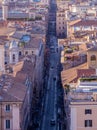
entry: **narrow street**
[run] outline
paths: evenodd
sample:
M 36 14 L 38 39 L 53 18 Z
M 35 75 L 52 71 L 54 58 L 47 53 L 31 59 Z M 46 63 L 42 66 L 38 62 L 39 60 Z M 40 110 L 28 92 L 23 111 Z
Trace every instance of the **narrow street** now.
M 47 83 L 45 96 L 44 103 L 44 107 L 42 115 L 42 121 L 41 121 L 39 130 L 62 130 L 62 119 L 60 122 L 60 117 L 61 111 L 60 112 L 58 118 L 58 111 L 61 110 L 61 109 L 60 106 L 60 98 L 59 100 L 60 95 L 59 91 L 60 87 L 60 69 L 60 48 L 58 46 L 56 34 L 56 5 L 56 1 L 54 0 L 53 1 L 49 1 L 51 2 L 50 5 L 49 15 L 48 28 L 47 42 L 46 44 L 48 47 L 50 51 L 49 60 L 48 77 Z M 61 102 L 63 103 L 62 100 Z

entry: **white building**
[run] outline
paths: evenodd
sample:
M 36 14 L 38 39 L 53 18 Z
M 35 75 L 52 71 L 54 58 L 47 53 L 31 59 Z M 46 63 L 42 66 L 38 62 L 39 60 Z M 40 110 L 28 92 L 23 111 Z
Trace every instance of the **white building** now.
M 7 0 L 3 0 L 2 4 L 2 8 L 3 12 L 2 10 L 3 14 L 3 20 L 7 20 L 8 16 L 8 4 Z
M 18 63 L 19 59 L 19 55 L 18 44 L 16 41 L 12 41 L 10 44 L 9 51 L 9 58 L 10 56 L 9 62 L 10 64 L 15 63 L 15 64 Z
M 5 73 L 2 73 L 0 76 L 0 123 L 0 130 L 27 130 L 27 128 L 30 123 L 31 117 L 32 119 L 31 115 L 35 109 L 35 103 L 36 105 L 39 99 L 40 101 L 40 94 L 42 94 L 43 86 L 43 75 L 44 55 L 44 47 L 43 42 L 41 38 L 33 38 L 30 36 L 28 40 L 26 36 L 26 42 L 20 41 L 16 42 L 16 40 L 14 40 L 5 44 L 0 46 L 0 52 L 1 60 L 0 58 L 1 73 L 5 68 Z M 23 41 L 25 39 L 24 37 Z M 33 110 L 30 109 L 33 108 Z M 3 64 L 6 63 L 5 65 Z
M 0 72 L 4 72 L 5 71 L 5 67 L 4 63 L 5 59 L 4 54 L 4 46 L 0 45 L 0 58 L 1 56 L 0 61 Z
M 82 77 L 78 80 L 77 89 L 87 92 L 90 92 L 88 91 L 92 92 L 97 90 L 97 76 L 84 76 Z

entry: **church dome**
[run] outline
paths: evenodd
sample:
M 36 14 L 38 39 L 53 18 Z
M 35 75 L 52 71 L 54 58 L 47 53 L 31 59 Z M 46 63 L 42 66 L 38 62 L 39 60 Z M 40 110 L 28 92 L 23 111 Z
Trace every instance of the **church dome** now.
M 10 49 L 14 48 L 18 48 L 18 44 L 15 40 L 11 42 L 10 45 Z

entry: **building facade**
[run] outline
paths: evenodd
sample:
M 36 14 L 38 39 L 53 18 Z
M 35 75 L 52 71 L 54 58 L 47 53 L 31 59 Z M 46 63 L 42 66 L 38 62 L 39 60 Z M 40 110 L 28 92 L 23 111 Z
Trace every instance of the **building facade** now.
M 66 35 L 67 27 L 66 22 L 67 24 L 65 16 L 65 11 L 64 10 L 62 11 L 57 11 L 56 18 L 56 29 L 57 35 L 59 38 L 63 38 L 67 36 Z
M 2 5 L 3 18 L 3 20 L 7 20 L 8 16 L 8 2 L 5 0 L 3 0 Z
M 88 130 L 86 129 L 91 130 L 96 130 L 97 128 L 96 117 L 97 113 L 96 108 L 97 110 L 97 100 L 93 99 L 91 95 L 92 94 L 82 93 L 84 94 L 79 93 L 81 94 L 75 94 L 75 98 L 73 95 L 73 98 L 70 103 L 70 119 L 71 125 L 70 130 Z
M 0 130 L 8 130 L 6 129 L 15 130 L 27 130 L 27 129 L 29 125 L 33 125 L 33 121 L 36 118 L 33 113 L 35 113 L 37 105 L 38 105 L 40 101 L 43 88 L 43 75 L 44 55 L 44 47 L 43 42 L 41 38 L 31 38 L 28 42 L 24 43 L 25 42 L 18 42 L 14 40 L 5 44 L 0 46 L 1 50 L 0 52 L 1 54 L 2 59 L 0 62 L 1 70 L 0 85 L 1 83 L 0 96 L 0 111 L 2 116 L 0 116 L 0 124 L 1 122 L 0 128 L 1 126 Z
M 88 67 L 91 68 L 97 69 L 97 46 L 96 46 L 92 47 L 92 48 L 88 50 L 87 55 L 87 59 Z

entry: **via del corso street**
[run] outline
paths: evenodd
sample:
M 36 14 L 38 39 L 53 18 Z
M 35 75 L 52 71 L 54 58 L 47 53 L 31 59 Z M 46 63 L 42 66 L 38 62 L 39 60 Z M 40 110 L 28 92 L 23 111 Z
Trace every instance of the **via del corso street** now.
M 62 88 L 61 83 L 60 73 L 62 69 L 60 62 L 60 51 L 61 51 L 59 46 L 58 45 L 56 34 L 56 8 L 57 10 L 56 2 L 55 0 L 51 0 L 50 5 L 49 14 L 48 29 L 47 34 L 47 38 L 46 47 L 48 48 L 49 52 L 48 57 L 45 59 L 48 60 L 49 66 L 47 66 L 46 71 L 46 73 L 47 71 L 45 80 L 46 92 L 44 98 L 42 114 L 42 118 L 40 124 L 39 130 L 63 130 L 61 129 L 65 128 L 64 119 L 65 118 L 61 116 L 64 116 L 63 103 L 63 92 Z

